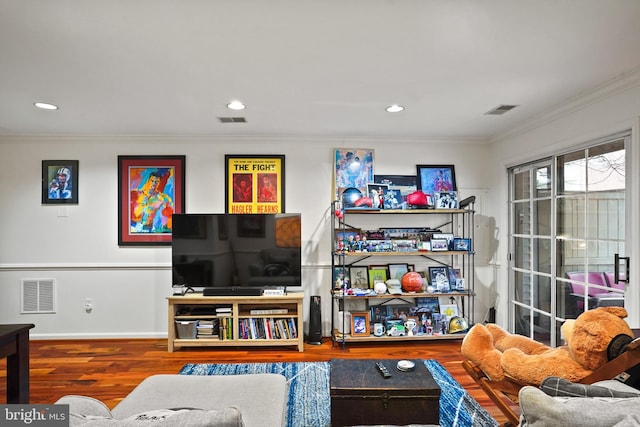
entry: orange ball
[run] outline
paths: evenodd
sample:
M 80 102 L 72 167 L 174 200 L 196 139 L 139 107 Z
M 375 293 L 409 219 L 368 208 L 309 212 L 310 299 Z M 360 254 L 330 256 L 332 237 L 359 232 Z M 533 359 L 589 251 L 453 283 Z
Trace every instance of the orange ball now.
M 403 291 L 408 292 L 418 292 L 422 291 L 423 282 L 423 278 L 419 273 L 415 272 L 408 272 L 403 275 L 401 279 L 401 283 Z

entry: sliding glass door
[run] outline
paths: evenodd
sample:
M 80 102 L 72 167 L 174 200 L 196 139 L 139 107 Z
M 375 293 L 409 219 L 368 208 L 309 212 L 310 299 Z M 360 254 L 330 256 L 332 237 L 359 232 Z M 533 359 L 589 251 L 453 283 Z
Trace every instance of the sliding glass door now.
M 510 293 L 509 297 L 511 330 L 551 345 L 560 345 L 560 326 L 566 318 L 574 318 L 586 309 L 606 305 L 624 305 L 625 268 L 614 278 L 616 254 L 624 260 L 625 222 L 625 145 L 629 140 L 629 134 L 621 134 L 580 149 L 510 169 L 510 251 Z

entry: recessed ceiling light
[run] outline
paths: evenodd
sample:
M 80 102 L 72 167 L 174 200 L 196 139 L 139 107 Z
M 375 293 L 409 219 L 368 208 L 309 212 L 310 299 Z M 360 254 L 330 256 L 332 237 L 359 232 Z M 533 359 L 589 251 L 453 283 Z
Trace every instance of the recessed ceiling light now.
M 394 104 L 387 107 L 386 106 L 386 111 L 392 113 L 400 112 L 404 110 L 404 107 L 400 105 L 396 104 Z
M 39 102 L 35 102 L 34 105 L 39 108 L 41 109 L 50 110 L 57 110 L 59 107 L 56 105 L 48 103 Z
M 239 101 L 233 101 L 228 104 L 227 103 L 227 108 L 234 110 L 242 110 L 246 108 L 245 104 Z

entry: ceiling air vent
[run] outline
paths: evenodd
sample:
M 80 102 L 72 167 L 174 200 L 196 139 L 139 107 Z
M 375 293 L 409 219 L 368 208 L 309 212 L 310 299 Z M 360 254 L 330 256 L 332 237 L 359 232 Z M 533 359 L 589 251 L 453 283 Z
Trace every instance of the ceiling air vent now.
M 22 289 L 21 314 L 47 313 L 55 313 L 55 300 L 54 295 L 55 283 L 55 279 L 22 279 L 21 284 Z
M 218 117 L 218 120 L 222 123 L 246 123 L 246 118 L 242 117 Z
M 517 107 L 517 105 L 509 105 L 503 104 L 485 113 L 485 115 L 501 115 Z

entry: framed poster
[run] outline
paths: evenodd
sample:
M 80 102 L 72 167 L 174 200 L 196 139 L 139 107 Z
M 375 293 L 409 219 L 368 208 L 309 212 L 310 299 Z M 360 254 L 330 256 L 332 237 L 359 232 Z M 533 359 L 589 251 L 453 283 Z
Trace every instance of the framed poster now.
M 356 198 L 367 195 L 367 183 L 374 183 L 374 150 L 370 149 L 336 149 L 334 152 L 334 200 L 342 200 L 344 190 L 349 190 L 347 199 L 342 201 L 345 203 L 345 208 L 352 207 Z
M 174 156 L 118 156 L 118 245 L 123 246 L 136 246 L 162 245 L 167 246 L 171 244 L 172 223 L 171 218 L 173 213 L 183 213 L 185 204 L 185 156 L 181 155 Z
M 457 190 L 454 165 L 417 165 L 417 181 L 418 189 L 422 190 L 424 193 L 433 195 L 437 192 L 449 192 Z
M 285 213 L 285 155 L 225 155 L 225 209 L 227 213 L 242 214 L 254 214 Z
M 78 176 L 79 160 L 42 160 L 42 204 L 50 204 L 54 205 L 61 204 L 78 204 Z

